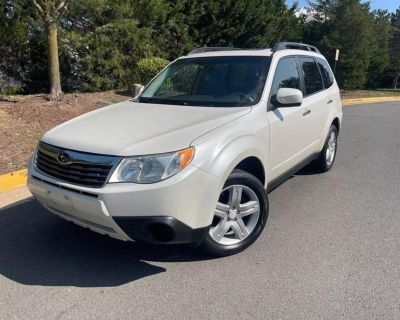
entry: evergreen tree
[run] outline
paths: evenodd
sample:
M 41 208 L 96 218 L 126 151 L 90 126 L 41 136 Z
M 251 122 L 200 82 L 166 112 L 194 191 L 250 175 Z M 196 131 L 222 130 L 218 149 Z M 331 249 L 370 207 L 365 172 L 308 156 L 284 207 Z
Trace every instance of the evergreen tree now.
M 189 36 L 194 44 L 198 46 L 229 46 L 249 48 L 265 48 L 271 46 L 276 42 L 283 39 L 287 39 L 289 35 L 293 37 L 302 35 L 295 35 L 297 20 L 295 16 L 295 7 L 288 9 L 283 0 L 250 0 L 246 1 L 228 0 L 223 1 L 213 0 L 180 0 L 175 2 L 180 13 L 183 18 L 181 23 L 189 26 L 188 30 Z
M 29 17 L 23 7 L 23 3 L 19 1 L 8 1 L 0 1 L 0 91 L 4 92 L 12 89 L 8 87 L 14 82 L 14 92 L 18 91 L 18 87 L 22 87 L 27 75 L 23 67 L 23 61 L 29 61 L 29 43 L 28 39 Z
M 367 72 L 367 81 L 366 86 L 369 88 L 378 88 L 383 86 L 384 81 L 389 64 L 389 49 L 390 27 L 390 19 L 391 15 L 385 10 L 378 10 L 371 13 L 374 19 L 374 23 L 372 29 L 370 44 L 372 47 L 369 65 Z
M 392 30 L 391 28 L 390 49 L 390 66 L 393 71 L 393 89 L 397 89 L 399 85 L 400 71 L 400 6 L 392 16 L 391 20 L 391 24 Z
M 371 44 L 374 20 L 369 10 L 369 3 L 361 3 L 360 0 L 318 0 L 312 7 L 312 21 L 308 24 L 304 37 L 304 42 L 310 42 L 320 48 L 332 63 L 333 61 L 335 50 L 339 49 L 341 53 L 336 75 L 340 85 L 345 89 L 356 89 L 364 87 L 367 81 L 367 73 L 373 48 Z
M 0 0 L 0 91 L 5 92 L 10 84 L 25 93 L 42 92 L 52 86 L 53 98 L 62 94 L 61 87 L 66 91 L 87 91 L 113 89 L 130 89 L 133 83 L 147 78 L 137 63 L 144 58 L 160 58 L 171 61 L 197 47 L 204 46 L 230 46 L 248 48 L 267 48 L 282 40 L 300 40 L 317 46 L 332 64 L 336 48 L 342 50 L 337 69 L 337 78 L 341 87 L 347 89 L 370 87 L 381 87 L 390 73 L 390 85 L 397 87 L 400 80 L 400 8 L 391 16 L 385 11 L 380 10 L 371 12 L 368 3 L 361 0 L 316 0 L 306 15 L 297 16 L 296 7 L 287 7 L 284 0 L 131 0 L 91 0 L 69 1 L 68 11 L 65 11 L 67 0 Z
M 135 82 L 136 63 L 143 57 L 158 55 L 163 56 L 167 55 L 162 51 L 158 37 L 164 37 L 157 34 L 157 29 L 162 27 L 165 17 L 164 4 L 158 0 L 147 1 L 143 0 L 114 1 L 108 0 L 83 0 L 85 10 L 82 10 L 82 3 L 71 3 L 68 14 L 63 22 L 66 32 L 66 45 L 70 48 L 64 52 L 71 68 L 67 71 L 71 74 L 68 86 L 80 90 L 90 90 L 127 89 Z

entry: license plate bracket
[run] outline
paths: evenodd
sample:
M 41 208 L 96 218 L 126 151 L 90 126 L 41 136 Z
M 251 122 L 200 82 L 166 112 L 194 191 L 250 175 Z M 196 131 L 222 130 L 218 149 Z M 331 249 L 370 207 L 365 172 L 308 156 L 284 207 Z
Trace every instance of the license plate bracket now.
M 61 192 L 55 192 L 50 190 L 46 190 L 46 195 L 49 200 L 56 202 L 63 205 L 71 206 L 71 207 L 73 206 L 73 202 L 70 196 Z

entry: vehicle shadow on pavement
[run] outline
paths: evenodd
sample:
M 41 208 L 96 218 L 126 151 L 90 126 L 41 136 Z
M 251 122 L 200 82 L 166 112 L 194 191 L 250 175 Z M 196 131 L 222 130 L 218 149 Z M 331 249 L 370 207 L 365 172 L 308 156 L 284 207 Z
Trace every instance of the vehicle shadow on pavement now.
M 94 287 L 102 287 L 119 286 L 146 277 L 168 271 L 164 268 L 147 262 L 168 262 L 206 260 L 207 258 L 198 250 L 185 246 L 154 246 L 136 243 L 119 241 L 106 236 L 100 235 L 57 217 L 46 211 L 35 199 L 31 198 L 0 209 L 0 274 L 14 281 L 28 285 Z
M 292 176 L 305 176 L 314 175 L 318 175 L 322 174 L 321 171 L 317 171 L 319 170 L 314 167 L 316 166 L 313 166 L 313 163 L 311 163 L 305 166 L 305 167 L 301 169 Z

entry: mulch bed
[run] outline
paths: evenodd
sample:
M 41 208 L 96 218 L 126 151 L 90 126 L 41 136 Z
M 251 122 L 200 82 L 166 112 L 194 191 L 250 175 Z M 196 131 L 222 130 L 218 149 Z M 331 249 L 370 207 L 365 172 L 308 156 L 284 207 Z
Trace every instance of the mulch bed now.
M 21 168 L 26 167 L 27 161 L 30 155 L 34 150 L 38 140 L 46 131 L 57 125 L 77 116 L 110 104 L 129 99 L 129 96 L 111 91 L 106 92 L 77 94 L 66 94 L 61 101 L 49 101 L 45 95 L 12 96 L 0 97 L 0 174 L 7 173 Z

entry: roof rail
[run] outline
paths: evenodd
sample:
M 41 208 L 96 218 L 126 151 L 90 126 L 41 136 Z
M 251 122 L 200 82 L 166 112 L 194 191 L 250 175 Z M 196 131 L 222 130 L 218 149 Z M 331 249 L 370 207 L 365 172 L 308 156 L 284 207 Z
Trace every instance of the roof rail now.
M 319 53 L 321 52 L 315 47 L 307 44 L 292 42 L 280 42 L 276 44 L 275 45 L 272 49 L 273 52 L 280 51 L 280 50 L 293 49 L 309 51 Z
M 242 50 L 241 48 L 227 47 L 209 47 L 205 46 L 203 47 L 197 48 L 193 50 L 189 53 L 189 55 L 193 54 L 209 52 L 220 51 L 225 51 L 238 50 Z

